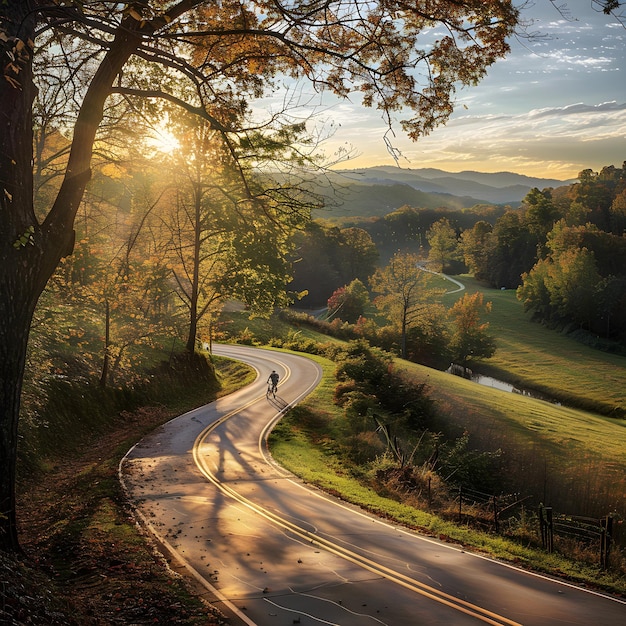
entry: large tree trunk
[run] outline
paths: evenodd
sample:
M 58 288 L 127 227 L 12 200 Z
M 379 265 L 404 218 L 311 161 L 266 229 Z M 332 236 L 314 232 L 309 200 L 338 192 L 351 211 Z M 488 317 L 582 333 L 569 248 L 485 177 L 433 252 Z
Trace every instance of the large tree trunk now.
M 15 550 L 19 547 L 17 533 L 15 505 L 15 479 L 17 447 L 18 440 L 17 433 L 20 399 L 29 331 L 34 305 L 19 295 L 20 289 L 15 290 L 10 287 L 10 274 L 3 258 L 1 262 L 3 268 L 0 286 L 0 404 L 2 411 L 0 422 L 0 550 Z
M 73 222 L 90 175 L 91 155 L 96 132 L 102 118 L 103 108 L 114 79 L 140 40 L 132 31 L 136 23 L 124 24 L 90 83 L 75 127 L 72 148 L 64 180 L 56 200 L 43 224 L 37 222 L 33 206 L 33 128 L 32 109 L 35 93 L 32 71 L 32 59 L 38 3 L 34 0 L 4 0 L 0 17 L 0 54 L 4 76 L 0 76 L 0 551 L 19 550 L 15 504 L 15 483 L 20 399 L 30 325 L 38 298 L 62 257 L 71 252 L 73 240 Z
M 20 399 L 30 325 L 37 299 L 45 282 L 40 279 L 44 263 L 33 206 L 33 174 L 31 161 L 33 152 L 32 109 L 35 93 L 32 76 L 32 47 L 28 42 L 34 39 L 34 16 L 28 12 L 34 8 L 34 2 L 12 2 L 2 8 L 0 52 L 4 76 L 0 76 L 0 423 L 0 549 L 18 549 L 15 507 L 15 463 L 17 451 L 17 433 Z M 6 60 L 16 59 L 7 65 Z

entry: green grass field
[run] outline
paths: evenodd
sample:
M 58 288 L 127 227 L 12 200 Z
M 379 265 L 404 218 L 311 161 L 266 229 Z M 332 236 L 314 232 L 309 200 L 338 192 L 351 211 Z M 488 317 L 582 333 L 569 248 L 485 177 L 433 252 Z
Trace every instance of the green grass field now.
M 438 403 L 442 417 L 442 428 L 469 432 L 473 446 L 486 450 L 502 449 L 510 472 L 520 471 L 536 498 L 547 503 L 555 502 L 563 512 L 573 508 L 605 514 L 615 509 L 625 516 L 624 502 L 626 491 L 626 420 L 608 416 L 622 413 L 626 408 L 626 358 L 592 349 L 530 320 L 512 291 L 489 290 L 468 276 L 456 277 L 466 285 L 466 292 L 482 291 L 493 306 L 489 317 L 490 333 L 496 337 L 498 350 L 493 358 L 476 364 L 475 369 L 521 386 L 540 391 L 552 398 L 558 398 L 561 405 L 487 387 L 441 371 L 398 360 L 395 365 L 428 384 L 432 398 Z M 239 319 L 236 325 L 246 324 L 263 341 L 273 334 L 297 333 L 304 338 L 327 342 L 329 338 L 304 327 L 295 330 L 279 323 Z M 465 292 L 458 292 L 444 297 L 444 303 L 449 307 Z
M 486 301 L 492 302 L 492 312 L 485 318 L 490 324 L 489 333 L 497 338 L 497 351 L 494 357 L 479 364 L 475 369 L 489 375 L 506 380 L 516 385 L 539 391 L 564 403 L 577 405 L 609 415 L 613 412 L 623 414 L 626 409 L 626 357 L 599 351 L 575 341 L 564 335 L 531 321 L 512 290 L 503 291 L 488 288 L 472 278 L 465 276 L 455 277 L 465 284 L 467 294 L 482 290 Z M 464 292 L 444 296 L 444 304 L 451 306 Z
M 428 383 L 430 396 L 435 400 L 443 416 L 443 427 L 469 433 L 472 445 L 481 450 L 503 450 L 506 469 L 513 479 L 509 480 L 512 490 L 523 490 L 532 495 L 534 502 L 542 501 L 566 512 L 601 516 L 616 511 L 620 517 L 625 516 L 624 499 L 626 492 L 626 421 L 607 417 L 483 386 L 467 380 L 414 364 L 397 361 L 397 367 Z

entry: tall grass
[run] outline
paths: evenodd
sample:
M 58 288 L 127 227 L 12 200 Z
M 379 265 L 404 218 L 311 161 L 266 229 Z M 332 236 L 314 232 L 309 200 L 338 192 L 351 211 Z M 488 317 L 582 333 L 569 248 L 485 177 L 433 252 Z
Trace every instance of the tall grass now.
M 564 512 L 602 516 L 614 511 L 626 517 L 624 498 L 626 491 L 626 422 L 479 385 L 470 381 L 408 362 L 396 361 L 396 367 L 407 372 L 418 381 L 428 383 L 431 397 L 437 402 L 440 415 L 440 428 L 456 434 L 468 432 L 473 446 L 482 450 L 503 450 L 505 463 L 510 475 L 508 482 L 512 488 L 531 496 L 534 502 L 553 506 Z

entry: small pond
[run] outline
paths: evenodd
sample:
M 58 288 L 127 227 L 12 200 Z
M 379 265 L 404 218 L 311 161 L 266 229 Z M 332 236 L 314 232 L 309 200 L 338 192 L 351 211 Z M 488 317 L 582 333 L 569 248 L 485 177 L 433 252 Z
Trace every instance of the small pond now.
M 457 364 L 452 363 L 445 372 L 462 377 L 482 385 L 505 391 L 522 395 L 558 404 L 555 400 L 551 399 L 540 393 L 517 387 L 511 384 L 492 377 L 476 374 L 470 369 Z

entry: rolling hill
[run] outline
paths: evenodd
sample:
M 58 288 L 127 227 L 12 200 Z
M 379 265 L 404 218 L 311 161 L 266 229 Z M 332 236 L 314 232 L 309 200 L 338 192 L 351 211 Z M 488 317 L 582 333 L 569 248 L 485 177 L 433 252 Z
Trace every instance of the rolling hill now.
M 536 187 L 541 189 L 572 184 L 576 181 L 535 178 L 508 172 L 492 173 L 483 173 L 472 171 L 453 173 L 431 168 L 407 169 L 391 166 L 379 166 L 353 170 L 339 170 L 329 173 L 324 183 L 317 181 L 317 189 L 329 197 L 329 208 L 319 213 L 316 217 L 335 218 L 350 216 L 375 216 L 384 215 L 405 205 L 433 209 L 442 207 L 458 210 L 480 204 L 489 204 L 518 206 L 529 191 Z

